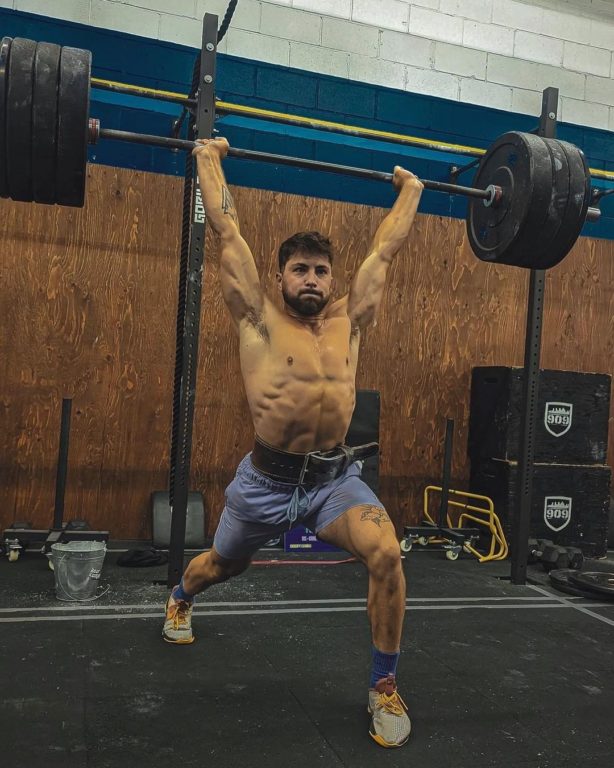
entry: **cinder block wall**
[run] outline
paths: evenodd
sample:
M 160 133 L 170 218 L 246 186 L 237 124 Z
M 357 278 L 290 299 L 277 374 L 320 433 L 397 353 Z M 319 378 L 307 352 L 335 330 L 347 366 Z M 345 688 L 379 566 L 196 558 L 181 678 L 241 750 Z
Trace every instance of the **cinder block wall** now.
M 542 88 L 552 85 L 559 87 L 561 96 L 559 120 L 614 131 L 614 80 L 612 76 L 614 40 L 614 4 L 601 0 L 430 0 L 240 0 L 229 31 L 219 51 L 241 57 L 494 108 L 534 115 L 540 112 Z M 0 6 L 198 47 L 202 28 L 196 21 L 207 11 L 223 16 L 229 0 L 10 0 L 0 0 Z

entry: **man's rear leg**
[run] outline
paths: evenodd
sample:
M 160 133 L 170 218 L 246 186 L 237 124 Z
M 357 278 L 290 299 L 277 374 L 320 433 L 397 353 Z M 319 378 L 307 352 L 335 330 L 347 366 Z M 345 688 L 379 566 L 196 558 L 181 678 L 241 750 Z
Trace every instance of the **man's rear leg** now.
M 202 592 L 212 585 L 221 583 L 245 571 L 251 562 L 251 557 L 233 560 L 224 558 L 212 547 L 209 551 L 205 552 L 191 560 L 184 573 L 181 582 L 173 590 L 167 601 L 165 622 L 162 635 L 165 641 L 175 644 L 191 644 L 194 640 L 191 622 L 194 596 Z

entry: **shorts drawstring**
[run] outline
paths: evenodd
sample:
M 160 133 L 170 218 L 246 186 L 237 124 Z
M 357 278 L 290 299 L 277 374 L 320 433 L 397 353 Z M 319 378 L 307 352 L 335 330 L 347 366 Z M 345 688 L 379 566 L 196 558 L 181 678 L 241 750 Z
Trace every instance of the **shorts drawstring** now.
M 299 513 L 305 514 L 308 510 L 309 506 L 309 497 L 304 487 L 300 485 L 297 485 L 293 493 L 286 511 L 287 517 L 290 523 L 290 528 L 295 523 L 298 517 Z M 301 493 L 302 492 L 303 496 L 301 499 Z

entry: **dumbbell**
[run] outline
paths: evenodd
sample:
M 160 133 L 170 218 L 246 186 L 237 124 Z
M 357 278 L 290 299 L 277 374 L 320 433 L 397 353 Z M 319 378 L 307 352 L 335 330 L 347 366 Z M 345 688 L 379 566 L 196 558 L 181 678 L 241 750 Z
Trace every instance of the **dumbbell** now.
M 557 545 L 550 540 L 540 539 L 529 539 L 528 554 L 528 563 L 541 562 L 545 570 L 548 571 L 555 569 L 571 569 L 578 570 L 582 567 L 583 561 L 583 554 L 580 548 L 576 547 L 566 547 L 561 545 Z
M 529 538 L 528 543 L 528 563 L 531 564 L 541 561 L 544 549 L 549 546 L 553 546 L 553 541 L 544 539 Z

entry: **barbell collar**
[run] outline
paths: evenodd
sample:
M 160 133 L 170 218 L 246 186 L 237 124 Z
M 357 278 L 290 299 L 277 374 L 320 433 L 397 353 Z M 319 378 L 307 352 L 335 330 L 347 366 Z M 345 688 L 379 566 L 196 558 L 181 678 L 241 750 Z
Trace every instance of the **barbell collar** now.
M 389 182 L 394 178 L 392 173 L 335 164 L 319 161 L 230 147 L 227 156 L 302 168 L 337 173 L 347 176 Z M 92 120 L 90 120 L 90 140 L 93 144 L 100 138 L 124 141 L 181 150 L 192 151 L 197 144 L 189 140 L 140 134 L 113 129 L 103 129 L 96 125 L 92 126 Z M 488 200 L 494 195 L 492 191 L 460 186 L 448 183 L 428 180 L 421 180 L 426 189 Z

